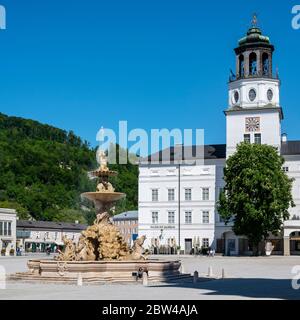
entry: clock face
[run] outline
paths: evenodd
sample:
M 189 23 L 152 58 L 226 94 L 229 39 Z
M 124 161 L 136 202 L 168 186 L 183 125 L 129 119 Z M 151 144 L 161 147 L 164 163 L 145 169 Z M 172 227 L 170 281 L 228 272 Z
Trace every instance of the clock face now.
M 256 91 L 253 89 L 252 88 L 249 92 L 249 98 L 252 103 L 256 98 Z
M 245 124 L 246 132 L 256 132 L 260 131 L 260 118 L 258 117 L 249 117 L 245 119 Z
M 272 101 L 273 99 L 273 92 L 270 88 L 267 92 L 267 97 L 269 101 Z

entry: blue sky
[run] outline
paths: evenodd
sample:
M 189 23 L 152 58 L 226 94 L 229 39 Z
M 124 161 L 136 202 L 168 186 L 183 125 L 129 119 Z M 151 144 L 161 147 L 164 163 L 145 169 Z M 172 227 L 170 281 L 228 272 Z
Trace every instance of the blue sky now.
M 230 68 L 234 69 L 234 47 L 250 26 L 252 12 L 258 12 L 259 23 L 264 33 L 269 36 L 275 47 L 274 66 L 278 66 L 282 82 L 281 101 L 285 116 L 282 129 L 287 132 L 290 140 L 300 139 L 299 125 L 300 63 L 300 32 L 291 28 L 293 5 L 300 4 L 300 0 L 291 1 L 283 0 L 218 0 L 211 1 L 191 0 L 41 0 L 0 0 L 7 10 L 7 30 L 0 32 L 1 53 L 0 66 L 0 112 L 33 119 L 75 132 L 83 138 L 94 144 L 97 130 L 102 126 L 116 129 L 120 120 L 127 120 L 129 128 L 142 128 L 148 130 L 152 128 L 205 128 L 205 143 L 225 143 L 225 118 L 222 111 L 227 107 L 227 82 Z

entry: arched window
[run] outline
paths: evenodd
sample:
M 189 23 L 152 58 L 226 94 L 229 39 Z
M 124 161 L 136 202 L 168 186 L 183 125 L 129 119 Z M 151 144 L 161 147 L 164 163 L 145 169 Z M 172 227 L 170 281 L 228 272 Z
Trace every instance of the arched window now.
M 253 75 L 257 75 L 257 56 L 255 52 L 252 52 L 249 57 L 249 71 L 250 75 L 255 76 Z
M 239 75 L 240 77 L 244 77 L 245 73 L 244 58 L 243 54 L 242 56 L 241 54 L 239 57 Z
M 269 57 L 268 53 L 263 53 L 262 58 L 262 65 L 263 75 L 269 75 L 270 68 L 269 63 Z

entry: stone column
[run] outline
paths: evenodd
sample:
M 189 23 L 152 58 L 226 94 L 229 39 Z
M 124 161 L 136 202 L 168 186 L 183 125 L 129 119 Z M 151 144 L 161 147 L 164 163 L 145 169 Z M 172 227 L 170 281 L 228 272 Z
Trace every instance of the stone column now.
M 237 55 L 236 58 L 236 75 L 237 79 L 241 76 L 241 72 L 239 63 L 239 59 L 240 55 Z
M 262 59 L 262 55 L 261 57 L 262 53 L 259 51 L 255 51 L 255 52 L 257 56 L 257 74 L 258 76 L 262 76 L 263 72 Z
M 284 237 L 284 256 L 290 256 L 290 237 L 288 236 L 289 237 Z
M 269 75 L 272 79 L 273 73 L 273 62 L 272 53 L 270 53 L 269 56 Z
M 245 77 L 249 77 L 250 68 L 249 67 L 249 58 L 250 52 L 245 52 L 244 55 L 244 67 Z

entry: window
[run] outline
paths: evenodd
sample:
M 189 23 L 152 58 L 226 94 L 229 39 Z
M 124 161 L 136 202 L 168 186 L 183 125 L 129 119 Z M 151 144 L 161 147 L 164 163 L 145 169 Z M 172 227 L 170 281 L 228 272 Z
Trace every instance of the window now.
M 208 248 L 209 246 L 209 239 L 207 238 L 203 238 L 202 241 L 202 245 L 204 248 Z
M 266 53 L 263 53 L 262 58 L 263 71 L 263 75 L 269 75 L 270 65 L 269 61 L 269 57 L 268 53 L 264 52 Z
M 152 212 L 152 224 L 157 224 L 158 222 L 158 212 Z
M 3 222 L 0 222 L 0 236 L 3 236 Z
M 152 201 L 156 201 L 154 202 L 158 201 L 158 189 L 152 189 Z
M 168 223 L 171 224 L 175 224 L 175 212 L 173 211 L 169 211 L 168 214 Z
M 255 90 L 254 89 L 250 89 L 249 94 L 249 99 L 251 102 L 255 101 L 257 94 Z
M 175 190 L 173 189 L 168 189 L 168 201 L 174 201 L 175 199 Z
M 249 71 L 250 75 L 254 76 L 257 75 L 257 56 L 255 52 L 252 52 L 249 56 Z
M 244 142 L 247 143 L 251 143 L 251 139 L 250 134 L 244 134 Z
M 238 91 L 236 89 L 234 92 L 234 96 L 233 96 L 235 104 L 236 103 L 238 103 L 240 99 L 240 95 Z
M 191 224 L 192 222 L 192 212 L 190 211 L 186 211 L 185 214 L 185 223 L 187 224 Z
M 8 236 L 11 236 L 12 234 L 11 222 L 8 222 Z
M 202 214 L 202 220 L 203 224 L 209 224 L 209 211 L 203 211 Z
M 261 144 L 261 134 L 255 134 L 254 136 L 254 140 L 255 144 Z
M 8 231 L 7 228 L 7 222 L 4 222 L 4 236 L 7 236 Z
M 285 172 L 289 172 L 289 167 L 284 167 L 281 169 Z
M 273 99 L 273 95 L 274 97 L 273 91 L 270 89 L 268 89 L 267 93 L 267 97 L 269 101 L 272 101 Z
M 202 200 L 207 201 L 209 200 L 209 188 L 203 188 L 202 191 Z
M 244 57 L 245 56 L 241 55 L 239 57 L 239 75 L 240 77 L 244 77 L 245 71 Z
M 186 189 L 185 190 L 185 200 L 187 201 L 191 201 L 192 199 L 192 189 L 188 188 Z

